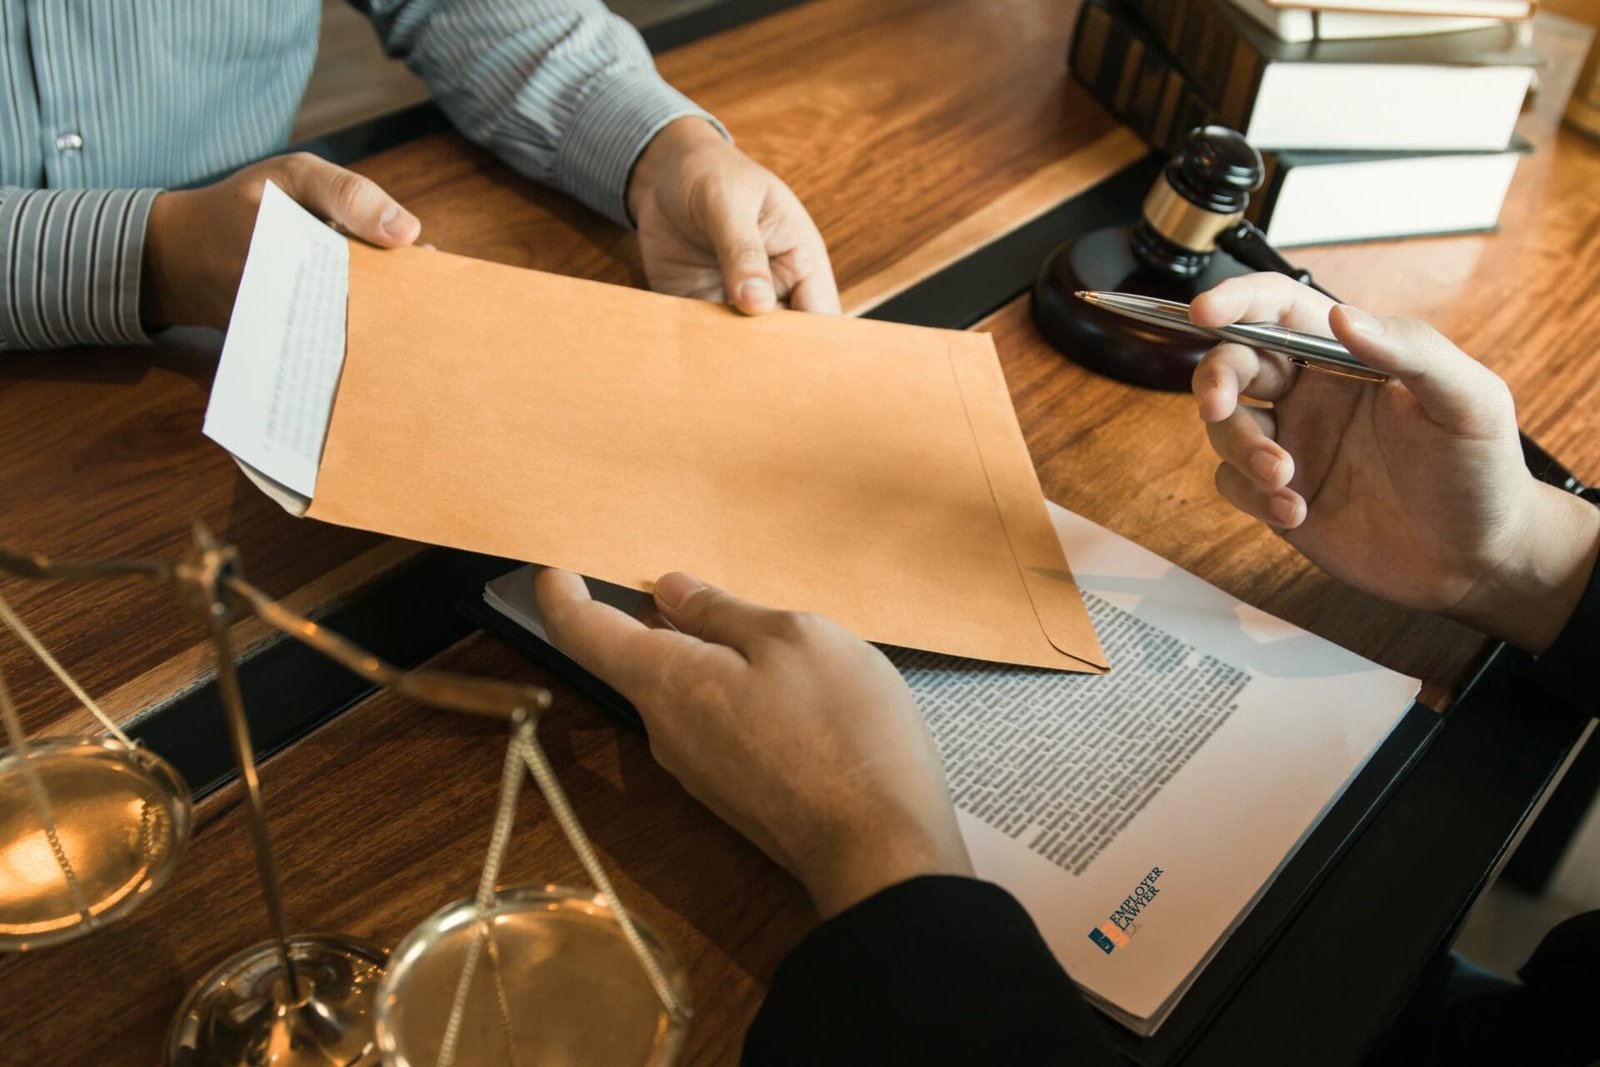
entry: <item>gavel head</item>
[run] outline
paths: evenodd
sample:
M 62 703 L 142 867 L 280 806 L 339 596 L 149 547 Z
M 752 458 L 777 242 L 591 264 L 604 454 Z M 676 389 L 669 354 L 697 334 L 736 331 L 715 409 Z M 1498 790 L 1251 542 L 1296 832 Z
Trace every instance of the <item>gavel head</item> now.
M 1196 365 L 1211 341 L 1163 330 L 1094 307 L 1074 296 L 1080 290 L 1111 290 L 1185 302 L 1224 279 L 1249 269 L 1240 255 L 1240 234 L 1250 232 L 1242 218 L 1250 193 L 1261 185 L 1265 173 L 1260 156 L 1237 132 L 1217 125 L 1191 130 L 1180 153 L 1164 167 L 1146 198 L 1136 225 L 1110 224 L 1068 239 L 1046 258 L 1034 283 L 1032 306 L 1034 322 L 1053 346 L 1080 365 L 1122 381 L 1159 389 L 1187 391 Z M 1265 247 L 1256 233 L 1252 253 L 1259 261 Z M 1258 265 L 1253 269 L 1285 269 L 1283 264 Z
M 1219 235 L 1239 224 L 1251 193 L 1260 187 L 1265 173 L 1260 155 L 1238 132 L 1219 125 L 1194 128 L 1186 138 L 1181 152 L 1168 163 L 1144 201 L 1140 220 L 1128 238 L 1134 255 L 1144 267 L 1186 280 L 1199 274 L 1208 266 Z

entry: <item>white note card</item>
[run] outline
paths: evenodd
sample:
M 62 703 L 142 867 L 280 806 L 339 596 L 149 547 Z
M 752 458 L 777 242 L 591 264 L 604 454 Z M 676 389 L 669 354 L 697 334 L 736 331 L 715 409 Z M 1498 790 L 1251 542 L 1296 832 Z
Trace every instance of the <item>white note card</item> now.
M 314 495 L 318 466 L 344 358 L 349 269 L 347 240 L 305 210 L 270 181 L 266 185 L 204 423 L 204 433 L 232 453 L 242 464 L 303 498 Z

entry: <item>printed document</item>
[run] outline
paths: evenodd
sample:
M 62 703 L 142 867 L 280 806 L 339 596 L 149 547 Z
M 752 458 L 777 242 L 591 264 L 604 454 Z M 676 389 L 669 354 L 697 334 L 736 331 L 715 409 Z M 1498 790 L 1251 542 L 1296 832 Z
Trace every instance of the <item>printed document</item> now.
M 1098 1006 L 1138 1033 L 1152 1033 L 1413 702 L 1419 683 L 1253 608 L 1141 547 L 1052 504 L 1050 516 L 1114 670 L 1105 676 L 1076 675 L 883 647 L 916 696 L 940 751 L 962 829 L 978 874 L 1005 887 L 1025 905 L 1065 968 Z M 543 639 L 528 567 L 489 583 L 487 602 Z M 632 613 L 646 602 L 638 592 L 591 582 L 596 597 Z

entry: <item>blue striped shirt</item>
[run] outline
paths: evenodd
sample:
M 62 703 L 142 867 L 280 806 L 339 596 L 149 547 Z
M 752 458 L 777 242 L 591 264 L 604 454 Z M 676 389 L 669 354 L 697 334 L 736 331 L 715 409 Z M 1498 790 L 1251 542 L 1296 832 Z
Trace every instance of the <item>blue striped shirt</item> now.
M 0 0 L 0 348 L 36 349 L 82 343 L 123 344 L 147 341 L 139 316 L 139 286 L 148 209 L 159 189 L 214 179 L 284 147 L 315 58 L 321 3 L 312 0 Z M 427 80 L 435 101 L 463 133 L 529 176 L 566 192 L 626 226 L 625 186 L 633 163 L 651 137 L 675 117 L 705 114 L 661 80 L 641 37 L 597 0 L 367 0 L 371 18 L 385 49 Z

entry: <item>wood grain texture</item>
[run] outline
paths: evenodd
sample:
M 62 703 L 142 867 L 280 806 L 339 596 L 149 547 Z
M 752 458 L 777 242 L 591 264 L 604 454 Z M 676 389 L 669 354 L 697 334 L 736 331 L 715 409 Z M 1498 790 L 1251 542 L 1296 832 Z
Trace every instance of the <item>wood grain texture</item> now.
M 1138 156 L 1124 132 L 1065 75 L 1064 51 L 1078 4 L 1027 0 L 817 0 L 658 57 L 661 73 L 725 123 L 741 149 L 785 179 L 806 204 L 827 242 L 838 281 L 857 303 L 875 303 L 905 284 L 895 268 L 978 212 L 1037 184 L 1030 204 L 996 214 L 985 226 L 965 232 L 963 252 L 978 246 L 1053 204 L 1037 204 L 1039 192 L 1067 194 L 1110 175 Z M 475 257 L 623 283 L 643 281 L 632 239 L 571 202 L 545 191 L 446 132 L 376 156 L 358 167 L 414 210 L 423 223 L 423 241 Z M 881 291 L 859 288 L 864 279 L 884 278 Z
M 207 330 L 172 335 L 154 349 L 93 352 L 11 353 L 0 364 L 0 542 L 62 558 L 127 556 L 176 559 L 186 546 L 190 521 L 200 519 L 218 536 L 239 545 L 252 580 L 275 595 L 289 595 L 380 545 L 373 535 L 294 520 L 247 482 L 229 457 L 199 432 L 220 338 Z M 2 577 L 2 593 L 91 694 L 100 697 L 164 666 L 196 645 L 200 636 L 166 586 L 135 580 L 112 583 L 31 582 Z M 77 704 L 8 633 L 0 633 L 0 659 L 30 730 L 52 732 L 82 720 Z M 119 701 L 118 712 L 130 716 L 139 708 Z M 325 589 L 330 598 L 349 589 Z
M 896 262 L 848 286 L 841 293 L 842 311 L 848 315 L 861 315 L 956 262 L 996 236 L 1011 232 L 1104 179 L 1107 174 L 1128 167 L 1148 154 L 1148 147 L 1126 127 L 1117 127 L 1083 149 L 1042 168 L 983 207 L 957 221 Z
M 289 924 L 294 932 L 331 930 L 365 937 L 391 948 L 428 913 L 473 893 L 489 842 L 507 733 L 499 723 L 433 712 L 391 695 L 380 694 L 266 762 L 261 774 Z M 568 697 L 541 724 L 540 739 L 624 901 L 662 936 L 687 967 L 697 1015 L 685 1064 L 732 1064 L 774 968 L 815 919 L 798 885 L 686 794 L 653 761 L 641 736 L 620 731 L 598 713 Z M 86 940 L 28 956 L 0 957 L 0 1061 L 33 1067 L 146 1067 L 157 1060 L 167 1026 L 190 987 L 228 954 L 266 938 L 267 931 L 241 799 L 236 784 L 198 805 L 198 835 L 173 881 L 126 921 Z M 585 884 L 581 868 L 530 780 L 523 792 L 502 884 Z M 535 680 L 542 677 L 481 634 L 438 661 L 441 667 Z
M 1212 485 L 1216 463 L 1190 399 L 1127 387 L 1090 374 L 1049 350 L 1029 323 L 1026 303 L 1019 301 L 979 327 L 993 331 L 1046 496 L 1135 540 L 1248 602 L 1423 681 L 1422 700 L 1442 709 L 1481 657 L 1486 641 L 1472 631 L 1437 617 L 1403 610 L 1344 587 L 1315 568 L 1279 538 L 1224 504 Z M 1518 128 L 1539 150 L 1520 164 L 1498 233 L 1293 250 L 1290 259 L 1313 270 L 1319 281 L 1348 302 L 1377 312 L 1410 315 L 1430 322 L 1510 382 L 1524 428 L 1588 483 L 1600 479 L 1600 207 L 1600 147 L 1557 125 L 1589 32 L 1566 19 L 1540 16 L 1536 44 L 1547 60 L 1544 89 Z
M 1067 81 L 1062 57 L 1074 6 L 1043 0 L 821 0 L 661 56 L 662 72 L 726 121 L 746 150 L 789 179 L 829 238 L 839 283 L 869 304 L 906 284 L 900 263 L 920 272 L 976 247 L 1124 165 L 1135 148 L 1127 134 Z M 178 556 L 195 517 L 241 547 L 246 571 L 261 587 L 307 611 L 326 606 L 373 576 L 372 561 L 387 559 L 374 536 L 289 518 L 244 480 L 229 459 L 199 433 L 218 348 L 217 335 L 198 331 L 166 337 L 155 349 L 10 355 L 0 365 L 0 541 L 57 556 Z M 475 257 L 616 282 L 643 284 L 633 235 L 507 169 L 451 133 L 423 139 L 371 159 L 358 168 L 378 178 L 424 220 L 424 241 Z M 162 588 L 46 585 L 0 578 L 2 592 L 96 697 L 111 694 L 118 714 L 129 715 L 207 676 L 194 632 Z M 13 643 L 0 636 L 0 666 L 11 680 L 31 731 L 75 730 L 85 721 L 72 700 Z
M 163 702 L 188 693 L 209 681 L 214 674 L 214 650 L 209 642 L 193 645 L 95 699 L 102 712 L 126 726 Z M 326 610 L 360 595 L 369 584 L 420 556 L 426 550 L 422 544 L 398 539 L 382 539 L 360 553 L 277 600 L 280 605 L 302 616 Z M 230 639 L 241 662 L 280 638 L 279 633 L 249 614 L 231 626 Z M 51 735 L 100 731 L 95 716 L 85 708 L 76 708 L 50 722 Z
M 1481 642 L 1460 627 L 1385 608 L 1320 576 L 1280 541 L 1221 504 L 1210 485 L 1212 462 L 1188 398 L 1135 390 L 1088 374 L 1050 351 L 1033 332 L 1022 301 L 990 318 L 1021 422 L 1048 496 L 1142 543 L 1244 599 L 1427 681 L 1426 697 L 1442 700 L 1476 656 Z M 270 510 L 196 434 L 211 355 L 162 353 L 142 372 L 124 356 L 88 358 L 85 377 L 47 387 L 0 367 L 0 403 L 11 464 L 0 473 L 7 523 L 63 552 L 171 552 L 187 514 L 218 515 L 266 588 L 287 592 L 359 554 L 370 542 L 326 528 L 315 534 Z M 392 944 L 427 913 L 470 892 L 487 843 L 504 735 L 491 723 L 446 717 L 379 695 L 272 758 L 262 773 L 293 928 L 342 930 Z M 1525 425 L 1591 481 L 1600 477 L 1595 338 L 1600 338 L 1600 148 L 1553 130 L 1553 87 L 1524 126 L 1542 152 L 1522 165 L 1501 235 L 1297 252 L 1336 292 L 1381 311 L 1406 311 L 1435 321 L 1513 381 Z M 691 800 L 652 763 L 642 738 L 619 730 L 557 684 L 563 695 L 540 735 L 625 897 L 687 962 L 699 1011 L 687 1063 L 730 1064 L 775 967 L 812 920 L 797 885 Z M 6 1060 L 43 1066 L 149 1064 L 185 990 L 216 962 L 265 933 L 237 794 L 228 790 L 201 805 L 199 835 L 173 884 L 127 922 L 75 945 L 0 961 L 0 1047 Z M 628 277 L 628 241 L 542 193 L 530 209 L 521 183 L 446 136 L 374 159 L 369 169 L 414 192 L 434 235 L 460 251 L 616 278 Z M 835 228 L 845 284 L 886 271 L 1002 190 L 945 213 L 945 182 L 982 179 L 980 165 L 950 163 L 960 143 L 927 130 L 924 145 L 901 139 L 881 164 L 848 150 L 829 194 L 819 161 L 793 158 L 820 214 Z M 120 685 L 170 656 L 159 629 L 118 644 L 114 622 L 141 618 L 142 595 L 118 593 L 50 609 L 54 637 L 89 657 L 94 677 Z M 852 32 L 879 44 L 881 64 L 895 62 L 906 36 L 868 17 L 857 0 L 828 0 L 785 16 L 792 48 L 849 47 Z M 575 882 L 579 871 L 543 804 L 525 795 L 506 880 Z M 481 634 L 443 656 L 436 665 L 508 677 L 538 677 Z M 854 163 L 896 167 L 911 191 L 889 189 L 881 201 L 847 181 Z M 1059 11 L 1027 18 L 1003 58 L 1011 70 L 1029 33 L 1057 33 Z M 716 69 L 744 69 L 708 41 L 697 77 L 716 90 Z M 949 4 L 928 4 L 914 15 L 953 36 Z M 899 115 L 931 107 L 921 96 L 889 94 Z M 42 358 L 30 365 L 46 384 L 68 363 Z M 91 640 L 73 628 L 102 613 L 109 618 Z M 842 16 L 826 38 L 815 24 L 823 7 Z M 768 43 L 768 63 L 810 70 Z M 1040 161 L 1005 161 L 994 165 L 1036 175 Z M 975 72 L 973 82 L 995 89 L 1002 76 Z M 1041 104 L 1033 120 L 1053 124 L 1060 114 Z M 939 65 L 957 62 L 962 45 L 950 44 Z M 913 219 L 917 203 L 939 219 Z M 1094 111 L 1080 95 L 1068 110 Z
M 821 0 L 662 57 L 661 72 L 721 119 L 745 151 L 781 175 L 810 207 L 845 289 L 917 253 L 925 244 L 1068 156 L 1088 150 L 1118 126 L 1065 75 L 1065 47 L 1078 6 L 1075 0 Z M 1113 156 L 1100 159 L 1100 178 L 1132 161 Z

